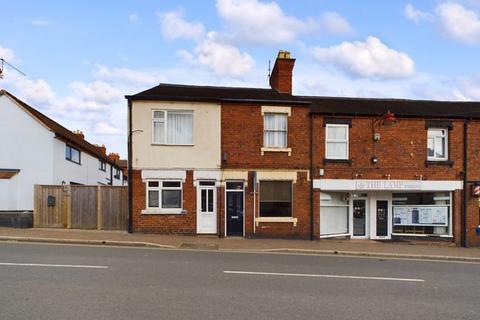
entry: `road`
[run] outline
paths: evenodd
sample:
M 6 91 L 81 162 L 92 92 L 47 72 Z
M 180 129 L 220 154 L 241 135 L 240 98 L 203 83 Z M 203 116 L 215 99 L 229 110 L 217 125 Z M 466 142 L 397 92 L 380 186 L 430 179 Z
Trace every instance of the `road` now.
M 404 319 L 480 319 L 480 264 L 325 256 L 194 251 L 61 245 L 0 243 L 0 319 L 367 319 L 371 320 Z

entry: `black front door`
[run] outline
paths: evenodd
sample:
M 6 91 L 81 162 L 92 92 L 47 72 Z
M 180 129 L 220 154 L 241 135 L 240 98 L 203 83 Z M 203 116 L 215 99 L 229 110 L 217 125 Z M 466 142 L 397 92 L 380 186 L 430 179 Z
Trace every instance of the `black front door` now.
M 376 202 L 376 235 L 379 236 L 388 236 L 388 201 L 382 200 L 380 200 Z
M 227 219 L 227 236 L 243 236 L 243 213 L 244 215 L 243 191 L 227 191 L 226 195 Z
M 360 199 L 353 201 L 353 236 L 358 236 L 362 237 L 366 236 L 366 200 Z

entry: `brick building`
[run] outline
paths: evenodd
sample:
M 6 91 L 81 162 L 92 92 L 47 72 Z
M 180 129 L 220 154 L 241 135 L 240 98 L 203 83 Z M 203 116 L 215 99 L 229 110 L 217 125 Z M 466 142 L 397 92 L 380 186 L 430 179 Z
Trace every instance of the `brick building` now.
M 198 86 L 163 84 L 131 96 L 127 96 L 129 108 L 129 165 L 132 231 L 192 234 L 214 234 L 220 236 L 311 238 L 341 237 L 383 239 L 417 237 L 474 246 L 480 245 L 480 237 L 475 233 L 479 222 L 478 199 L 473 196 L 473 187 L 480 178 L 479 157 L 480 139 L 476 137 L 480 124 L 480 103 L 381 99 L 369 99 L 292 95 L 292 74 L 295 61 L 288 52 L 280 51 L 272 72 L 269 89 Z

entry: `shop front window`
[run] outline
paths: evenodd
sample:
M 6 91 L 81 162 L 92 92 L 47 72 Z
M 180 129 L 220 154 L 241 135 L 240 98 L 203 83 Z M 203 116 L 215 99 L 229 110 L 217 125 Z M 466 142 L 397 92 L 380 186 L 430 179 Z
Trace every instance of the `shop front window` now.
M 344 235 L 349 233 L 349 197 L 347 193 L 332 192 L 328 193 L 322 192 L 320 195 L 320 236 L 322 237 Z
M 447 192 L 427 193 L 394 193 L 392 201 L 393 205 L 393 233 L 399 234 L 439 236 L 444 235 L 451 235 L 450 217 L 451 213 L 451 194 Z

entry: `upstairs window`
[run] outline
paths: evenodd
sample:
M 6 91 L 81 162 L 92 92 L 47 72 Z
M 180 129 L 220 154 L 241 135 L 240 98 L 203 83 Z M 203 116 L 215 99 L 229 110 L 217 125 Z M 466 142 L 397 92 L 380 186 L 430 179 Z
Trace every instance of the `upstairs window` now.
M 177 145 L 193 145 L 193 111 L 162 110 L 154 110 L 153 112 L 152 127 L 153 135 L 152 139 L 154 144 Z
M 326 150 L 325 155 L 326 159 L 347 160 L 349 157 L 348 149 L 349 149 L 349 124 L 326 124 Z
M 66 145 L 66 159 L 75 163 L 80 164 L 81 160 L 81 155 L 80 150 L 77 149 L 68 145 Z
M 120 179 L 121 173 L 120 169 L 116 168 L 115 171 L 114 178 L 116 179 Z
M 429 128 L 428 131 L 427 154 L 428 160 L 435 161 L 443 161 L 448 160 L 448 129 Z
M 287 114 L 281 113 L 266 113 L 264 116 L 264 147 L 277 148 L 287 148 Z
M 101 160 L 99 160 L 99 170 L 104 171 L 106 171 L 106 162 Z

